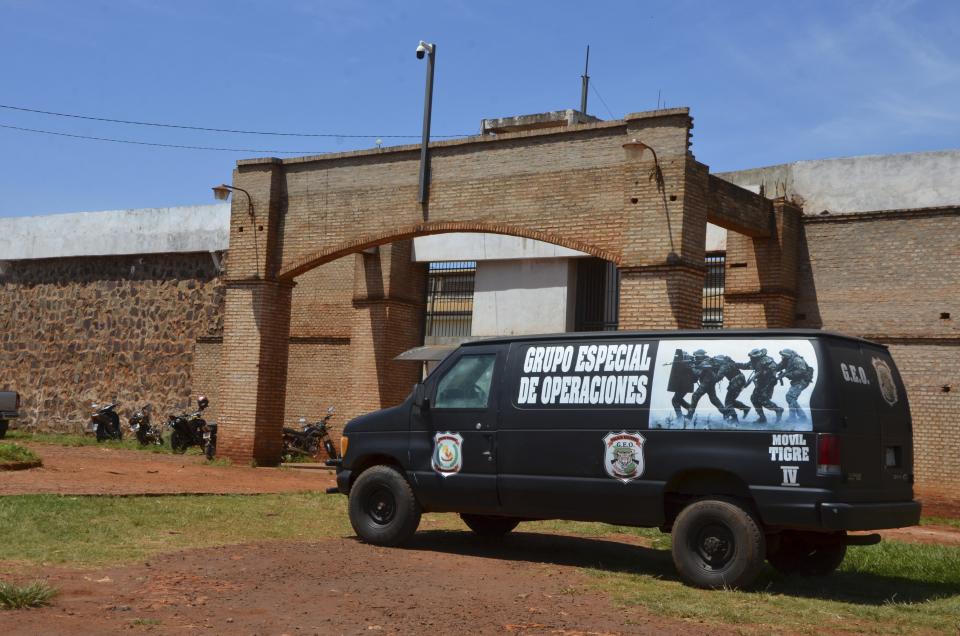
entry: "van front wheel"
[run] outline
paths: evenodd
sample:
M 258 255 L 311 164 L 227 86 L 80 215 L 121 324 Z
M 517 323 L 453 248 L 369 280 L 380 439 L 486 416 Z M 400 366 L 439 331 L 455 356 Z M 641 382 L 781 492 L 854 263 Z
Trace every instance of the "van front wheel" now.
M 349 499 L 349 517 L 355 533 L 365 542 L 382 546 L 395 546 L 406 542 L 416 531 L 420 521 L 421 513 L 420 507 L 408 483 L 402 474 L 392 467 L 382 465 L 373 467 L 361 473 L 351 488 Z
M 512 531 L 519 524 L 519 520 L 507 517 L 471 514 L 461 513 L 460 516 L 466 525 L 478 536 L 491 538 L 500 537 Z
M 765 536 L 755 518 L 743 508 L 731 501 L 708 499 L 694 502 L 682 510 L 674 523 L 672 533 L 672 553 L 675 566 L 682 579 L 689 584 L 705 588 L 741 588 L 749 586 L 754 580 L 763 566 L 766 551 Z

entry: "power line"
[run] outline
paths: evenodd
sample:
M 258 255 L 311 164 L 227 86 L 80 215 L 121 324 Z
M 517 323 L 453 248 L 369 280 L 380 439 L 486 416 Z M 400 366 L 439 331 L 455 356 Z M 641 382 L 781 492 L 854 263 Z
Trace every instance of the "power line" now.
M 88 140 L 137 145 L 169 148 L 212 151 L 275 154 L 302 155 L 321 154 L 325 151 L 294 151 L 267 149 L 233 148 L 200 146 L 169 144 L 131 140 L 80 135 L 0 124 L 0 128 L 28 132 Z
M 591 86 L 594 92 L 606 109 L 611 119 L 618 119 L 614 115 L 609 107 L 605 101 L 600 94 L 596 87 L 596 83 L 594 78 L 594 82 Z
M 202 131 L 238 134 L 279 136 L 333 138 L 420 138 L 420 135 L 386 135 L 364 134 L 312 133 L 278 132 L 270 131 L 256 131 L 236 129 L 228 129 L 177 124 L 150 122 L 91 116 L 34 109 L 18 106 L 0 104 L 0 108 L 10 110 L 46 115 L 111 123 Z M 463 137 L 468 135 L 431 135 L 432 137 L 445 138 Z

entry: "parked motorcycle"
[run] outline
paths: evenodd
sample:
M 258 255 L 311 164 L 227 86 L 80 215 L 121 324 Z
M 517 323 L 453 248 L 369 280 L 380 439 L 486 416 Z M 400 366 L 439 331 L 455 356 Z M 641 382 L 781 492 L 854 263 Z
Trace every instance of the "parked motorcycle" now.
M 90 422 L 88 426 L 88 431 L 95 433 L 97 441 L 101 442 L 105 440 L 122 440 L 122 432 L 119 415 L 114 410 L 120 403 L 112 403 L 102 406 L 97 403 L 91 403 L 91 407 L 93 411 Z
M 337 459 L 339 455 L 329 433 L 330 427 L 329 422 L 335 412 L 334 407 L 330 406 L 325 417 L 318 422 L 308 423 L 305 418 L 300 418 L 301 429 L 283 427 L 283 456 L 308 456 L 318 460 L 320 456 L 321 449 L 325 452 L 329 459 Z
M 208 460 L 214 458 L 216 446 L 217 428 L 216 423 L 208 423 L 201 417 L 202 413 L 209 405 L 209 400 L 201 394 L 198 398 L 198 410 L 192 413 L 177 415 L 170 415 L 167 424 L 171 431 L 170 441 L 172 450 L 177 453 L 183 453 L 191 446 L 200 446 Z
M 141 446 L 147 446 L 151 444 L 162 446 L 164 442 L 162 435 L 162 430 L 158 427 L 152 427 L 150 419 L 151 406 L 147 404 L 133 414 L 129 419 L 129 427 L 136 437 Z

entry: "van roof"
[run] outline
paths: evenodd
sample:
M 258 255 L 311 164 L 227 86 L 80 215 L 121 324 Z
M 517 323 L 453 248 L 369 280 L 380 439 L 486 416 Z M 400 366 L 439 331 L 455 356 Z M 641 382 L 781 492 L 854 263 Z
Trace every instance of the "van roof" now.
M 508 336 L 496 336 L 463 342 L 460 346 L 465 347 L 492 344 L 551 340 L 608 339 L 621 339 L 625 337 L 655 338 L 660 339 L 687 338 L 706 338 L 711 339 L 729 337 L 736 338 L 750 336 L 766 338 L 783 337 L 831 338 L 863 343 L 884 348 L 886 345 L 861 338 L 823 330 L 790 328 L 756 329 L 740 329 L 663 330 L 633 331 L 608 331 L 572 332 Z

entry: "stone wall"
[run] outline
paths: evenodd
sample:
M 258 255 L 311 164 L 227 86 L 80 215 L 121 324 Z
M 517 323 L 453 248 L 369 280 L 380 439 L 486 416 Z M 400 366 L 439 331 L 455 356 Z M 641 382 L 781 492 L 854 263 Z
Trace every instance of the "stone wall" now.
M 158 415 L 188 407 L 196 396 L 192 382 L 196 338 L 222 332 L 224 290 L 215 263 L 208 252 L 135 256 L 86 257 L 9 261 L 5 266 L 0 287 L 0 386 L 21 392 L 23 417 L 17 425 L 37 430 L 79 430 L 88 421 L 90 402 L 120 401 L 123 420 L 132 408 L 150 402 Z

